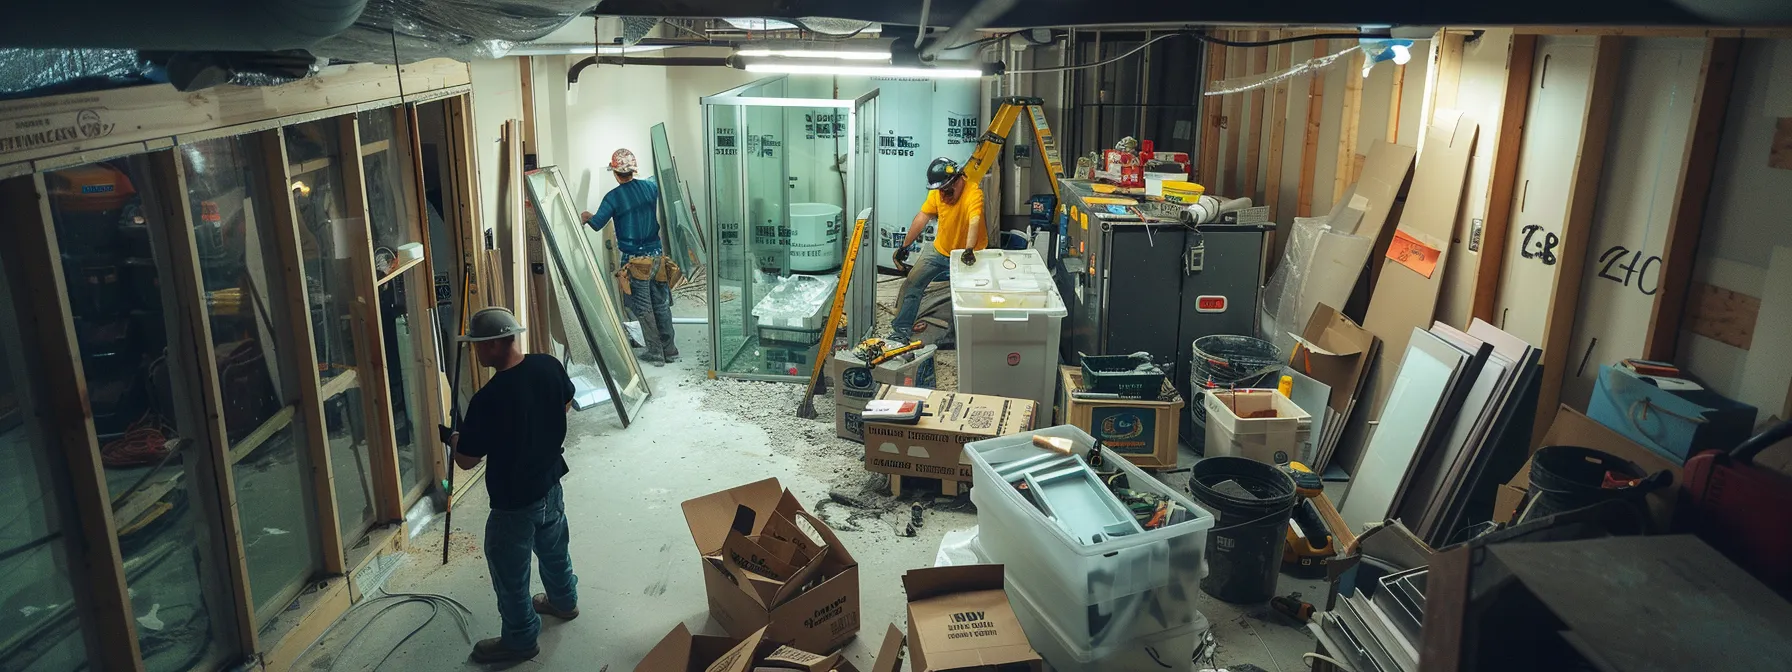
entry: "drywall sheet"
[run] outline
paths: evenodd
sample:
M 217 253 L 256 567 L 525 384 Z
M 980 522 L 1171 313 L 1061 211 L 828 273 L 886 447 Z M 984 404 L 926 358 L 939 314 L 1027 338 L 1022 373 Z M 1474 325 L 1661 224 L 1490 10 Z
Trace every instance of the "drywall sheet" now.
M 1617 89 L 1605 164 L 1590 232 L 1580 298 L 1563 380 L 1561 402 L 1579 409 L 1585 409 L 1601 364 L 1642 355 L 1655 297 L 1661 281 L 1661 264 L 1690 126 L 1705 42 L 1698 39 L 1640 38 L 1628 40 Z
M 1789 384 L 1792 384 L 1792 292 L 1785 291 L 1792 286 L 1792 247 L 1776 247 L 1773 251 L 1765 286 L 1781 290 L 1766 292 L 1757 315 L 1755 338 L 1748 353 L 1741 383 L 1740 400 L 1756 406 L 1761 416 L 1778 415 L 1784 417 Z
M 1509 29 L 1488 29 L 1479 38 L 1464 44 L 1454 108 L 1462 111 L 1465 120 L 1473 121 L 1480 130 L 1470 164 L 1463 200 L 1451 240 L 1450 258 L 1455 260 L 1444 269 L 1444 287 L 1437 310 L 1438 319 L 1456 328 L 1466 328 L 1471 313 L 1482 231 L 1504 103 L 1507 64 L 1513 31 Z
M 1412 259 L 1398 260 L 1392 248 L 1386 257 L 1370 260 L 1383 265 L 1363 326 L 1385 342 L 1384 352 L 1404 352 L 1411 333 L 1432 323 L 1443 276 L 1435 271 L 1437 265 L 1447 266 L 1447 243 L 1460 203 L 1463 181 L 1475 142 L 1477 126 L 1461 120 L 1460 112 L 1438 111 L 1427 131 L 1426 148 L 1419 162 L 1396 232 L 1435 254 L 1429 265 L 1434 269 L 1428 276 L 1414 268 Z M 1369 401 L 1364 418 L 1380 417 L 1397 372 L 1389 366 L 1377 366 L 1364 393 Z M 1352 424 L 1339 448 L 1340 464 L 1350 471 L 1362 454 L 1365 443 L 1364 420 Z
M 1555 286 L 1555 267 L 1559 260 L 1559 240 L 1567 215 L 1567 201 L 1575 163 L 1571 148 L 1579 146 L 1594 57 L 1593 38 L 1540 37 L 1519 160 L 1507 249 L 1501 276 L 1495 325 L 1529 343 L 1543 343 L 1549 299 Z
M 1792 40 L 1781 40 L 1772 42 L 1764 104 L 1761 111 L 1769 118 L 1777 118 L 1792 117 Z
M 1396 496 L 1457 372 L 1469 358 L 1454 346 L 1420 328 L 1412 328 L 1406 340 L 1410 342 L 1394 377 L 1385 408 L 1377 415 L 1378 421 L 1367 451 L 1355 474 L 1351 487 L 1340 511 L 1346 523 L 1360 534 L 1365 526 L 1382 522 L 1390 512 Z
M 1289 397 L 1294 403 L 1311 416 L 1311 423 L 1307 441 L 1299 450 L 1299 461 L 1307 465 L 1313 465 L 1325 433 L 1328 419 L 1334 413 L 1329 406 L 1332 388 L 1290 367 L 1284 367 L 1280 375 L 1291 377 L 1293 382 Z

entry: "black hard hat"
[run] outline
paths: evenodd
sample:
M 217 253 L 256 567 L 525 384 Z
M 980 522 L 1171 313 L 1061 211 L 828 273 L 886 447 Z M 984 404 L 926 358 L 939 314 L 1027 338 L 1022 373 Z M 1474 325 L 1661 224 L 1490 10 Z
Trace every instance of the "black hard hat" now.
M 958 163 L 946 157 L 940 157 L 933 160 L 929 165 L 927 171 L 928 189 L 936 190 L 941 188 L 953 180 L 962 177 L 962 172 Z

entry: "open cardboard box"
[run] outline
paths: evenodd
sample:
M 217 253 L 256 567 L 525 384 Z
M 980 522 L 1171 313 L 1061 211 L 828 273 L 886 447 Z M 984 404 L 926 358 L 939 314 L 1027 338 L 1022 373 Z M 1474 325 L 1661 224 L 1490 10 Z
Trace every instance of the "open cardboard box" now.
M 744 672 L 764 668 L 802 672 L 858 672 L 856 668 L 839 653 L 825 656 L 770 642 L 763 628 L 744 638 L 693 635 L 683 623 L 679 623 L 647 655 L 635 668 L 635 672 Z
M 734 637 L 747 637 L 763 629 L 769 642 L 792 645 L 804 651 L 833 652 L 858 633 L 860 622 L 859 573 L 857 563 L 832 530 L 811 514 L 774 478 L 746 484 L 686 501 L 682 506 L 692 537 L 704 559 L 701 564 L 712 618 Z M 797 522 L 807 522 L 814 534 L 801 531 Z M 777 539 L 792 536 L 784 526 L 798 530 L 792 540 Z M 781 576 L 768 576 L 767 569 L 783 572 Z M 754 554 L 763 550 L 775 557 Z
M 986 671 L 1013 672 L 1043 672 L 1043 659 L 1032 649 L 1004 590 L 1004 573 L 1002 565 L 963 565 L 910 570 L 902 577 L 908 600 L 909 648 L 913 672 Z M 891 637 L 899 635 L 892 626 L 874 672 L 894 672 L 900 664 L 900 658 L 891 661 Z
M 924 399 L 923 416 L 914 424 L 871 422 L 864 423 L 865 465 L 866 471 L 904 476 L 917 476 L 970 483 L 973 479 L 972 465 L 962 450 L 967 443 L 1031 430 L 1038 412 L 1038 402 L 1002 397 L 882 385 L 875 399 Z

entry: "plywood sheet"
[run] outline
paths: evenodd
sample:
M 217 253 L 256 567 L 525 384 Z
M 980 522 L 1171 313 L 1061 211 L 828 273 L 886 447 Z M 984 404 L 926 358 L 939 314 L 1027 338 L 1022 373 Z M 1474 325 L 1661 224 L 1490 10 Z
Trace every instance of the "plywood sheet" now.
M 1691 332 L 1743 350 L 1751 349 L 1757 317 L 1761 307 L 1761 299 L 1716 286 L 1695 282 L 1689 295 L 1686 316 L 1686 329 Z

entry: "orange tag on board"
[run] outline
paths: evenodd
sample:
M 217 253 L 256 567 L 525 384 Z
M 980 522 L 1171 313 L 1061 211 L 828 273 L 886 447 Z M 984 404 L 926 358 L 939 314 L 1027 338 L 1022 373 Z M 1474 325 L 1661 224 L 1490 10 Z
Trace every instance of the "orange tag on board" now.
M 1422 275 L 1428 279 L 1432 277 L 1440 258 L 1440 251 L 1421 242 L 1403 231 L 1396 230 L 1395 236 L 1388 249 L 1386 257 Z

